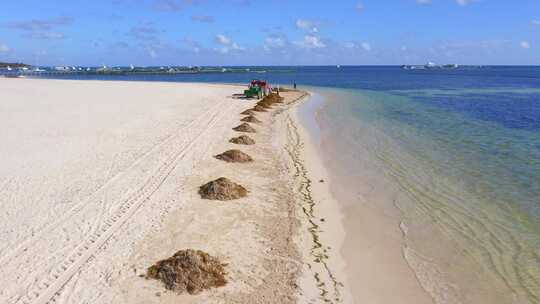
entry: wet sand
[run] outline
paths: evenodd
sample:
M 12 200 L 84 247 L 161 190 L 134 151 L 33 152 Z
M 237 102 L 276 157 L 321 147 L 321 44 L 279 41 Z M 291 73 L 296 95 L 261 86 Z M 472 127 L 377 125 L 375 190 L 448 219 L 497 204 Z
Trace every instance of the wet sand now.
M 327 100 L 317 93 L 312 97 L 312 104 L 305 104 L 298 109 L 299 125 L 304 126 L 305 152 L 304 159 L 309 160 L 307 168 L 310 172 L 317 168 L 326 172 L 328 183 L 318 196 L 326 195 L 332 199 L 334 208 L 338 209 L 341 226 L 333 235 L 342 237 L 340 250 L 337 254 L 342 260 L 344 273 L 343 277 L 347 279 L 351 303 L 433 303 L 432 298 L 419 282 L 404 256 L 404 245 L 403 232 L 400 228 L 400 213 L 392 204 L 396 192 L 389 188 L 388 183 L 379 176 L 370 174 L 370 169 L 359 172 L 344 172 L 335 168 L 334 163 L 341 157 L 340 152 L 328 147 L 333 141 L 328 138 L 327 125 L 321 112 L 327 102 L 339 102 Z M 362 153 L 357 150 L 356 157 L 363 157 Z

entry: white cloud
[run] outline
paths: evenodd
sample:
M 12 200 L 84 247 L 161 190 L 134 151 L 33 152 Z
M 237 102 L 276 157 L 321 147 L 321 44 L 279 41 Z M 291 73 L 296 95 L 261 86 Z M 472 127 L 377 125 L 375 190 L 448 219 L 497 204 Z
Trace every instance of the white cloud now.
M 222 45 L 222 48 L 218 49 L 218 51 L 224 54 L 229 53 L 229 51 L 233 50 L 234 51 L 241 51 L 245 50 L 244 48 L 238 45 L 238 44 L 228 37 L 222 34 L 218 34 L 215 39 L 218 44 Z
M 363 42 L 362 44 L 361 42 L 361 47 L 366 51 L 371 51 L 372 49 L 371 45 L 369 43 L 365 42 Z
M 432 4 L 432 0 L 416 0 L 416 4 L 417 3 L 421 5 L 428 5 Z
M 231 51 L 243 51 L 246 49 L 242 47 L 240 47 L 237 43 L 233 43 L 229 46 L 226 46 L 219 49 L 218 50 L 220 53 L 225 54 L 229 53 Z
M 217 36 L 216 34 L 216 40 L 219 44 L 223 45 L 227 45 L 231 44 L 231 40 L 226 36 L 222 34 L 218 34 Z
M 359 11 L 363 11 L 365 7 L 363 3 L 362 2 L 358 2 L 356 6 L 356 9 Z
M 531 20 L 531 24 L 536 26 L 540 26 L 540 20 Z
M 524 49 L 529 49 L 530 47 L 530 45 L 528 41 L 524 41 L 520 42 L 520 47 Z
M 371 44 L 367 42 L 355 43 L 357 42 L 346 42 L 342 44 L 343 47 L 347 49 L 361 49 L 365 51 L 371 51 L 372 49 Z
M 312 35 L 305 35 L 303 40 L 299 41 L 296 41 L 295 44 L 303 48 L 310 49 L 326 48 L 325 47 L 327 46 L 320 39 L 319 37 Z
M 401 49 L 402 51 L 406 52 L 408 50 L 407 46 L 402 46 Z
M 231 45 L 231 49 L 234 50 L 243 50 L 245 49 L 241 47 L 236 43 L 232 43 Z
M 298 19 L 296 22 L 296 27 L 302 30 L 312 33 L 318 33 L 319 29 L 318 31 L 317 23 L 316 22 L 302 19 Z
M 10 49 L 6 44 L 0 43 L 0 53 L 5 52 L 9 52 L 10 50 Z
M 147 51 L 149 52 L 149 56 L 152 58 L 156 58 L 157 57 L 157 53 L 154 51 L 156 50 L 150 49 Z

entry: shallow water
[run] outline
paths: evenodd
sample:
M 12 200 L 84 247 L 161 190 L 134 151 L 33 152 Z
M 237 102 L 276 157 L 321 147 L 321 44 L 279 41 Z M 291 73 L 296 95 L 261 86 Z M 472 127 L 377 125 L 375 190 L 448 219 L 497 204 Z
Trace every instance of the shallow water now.
M 398 208 L 402 214 L 402 229 L 406 238 L 404 254 L 422 285 L 438 303 L 538 303 L 540 295 L 540 205 L 540 160 L 537 91 L 521 89 L 493 90 L 453 90 L 449 93 L 430 90 L 398 91 L 381 91 L 338 89 L 314 89 L 328 100 L 318 114 L 325 143 L 322 148 L 330 168 L 341 182 L 350 185 L 339 190 L 350 191 L 349 195 L 341 193 L 343 199 L 367 194 L 373 187 L 363 193 L 356 185 L 367 176 L 381 176 L 388 185 L 375 189 L 386 192 L 389 204 Z M 512 111 L 524 111 L 519 119 L 503 110 L 516 102 L 521 108 Z

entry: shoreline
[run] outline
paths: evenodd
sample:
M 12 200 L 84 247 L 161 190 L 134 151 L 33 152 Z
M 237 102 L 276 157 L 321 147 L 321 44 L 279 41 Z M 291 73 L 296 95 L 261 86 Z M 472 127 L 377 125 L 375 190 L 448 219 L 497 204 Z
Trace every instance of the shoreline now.
M 318 120 L 314 137 L 322 160 L 330 172 L 332 193 L 341 205 L 346 233 L 342 254 L 347 264 L 347 272 L 356 302 L 394 303 L 478 303 L 484 301 L 495 303 L 528 302 L 535 290 L 527 290 L 528 276 L 518 280 L 512 275 L 522 273 L 535 277 L 535 272 L 527 269 L 528 261 L 518 263 L 504 259 L 514 253 L 529 254 L 532 247 L 524 240 L 516 244 L 503 242 L 508 237 L 518 237 L 519 227 L 525 228 L 526 218 L 518 222 L 515 231 L 498 227 L 494 220 L 508 220 L 519 216 L 494 206 L 487 193 L 471 191 L 456 179 L 464 170 L 460 162 L 436 161 L 451 159 L 438 147 L 436 138 L 407 129 L 408 121 L 392 121 L 392 112 L 378 113 L 382 104 L 396 102 L 392 97 L 380 94 L 342 89 L 313 88 L 325 98 L 326 103 L 317 113 L 311 112 Z M 493 169 L 471 161 L 470 167 L 484 174 Z M 508 252 L 493 250 L 492 241 L 508 246 Z M 419 116 L 436 116 L 435 112 L 424 113 L 419 109 Z M 407 102 L 392 104 L 397 107 L 407 107 Z M 499 273 L 502 268 L 513 270 L 507 274 Z M 402 141 L 391 135 L 404 134 Z M 457 149 L 456 157 L 463 157 Z M 498 264 L 489 264 L 491 258 Z M 466 181 L 467 175 L 460 175 Z
M 301 121 L 299 111 L 308 102 L 312 102 L 313 95 L 309 92 L 306 98 L 297 104 L 292 105 L 281 113 L 281 130 L 275 133 L 286 133 L 286 149 L 287 153 L 284 157 L 283 162 L 287 163 L 290 171 L 292 185 L 298 192 L 296 200 L 301 208 L 301 213 L 304 217 L 302 228 L 304 232 L 299 234 L 299 242 L 303 243 L 303 254 L 306 265 L 300 281 L 300 285 L 304 291 L 300 299 L 301 303 L 306 302 L 321 301 L 329 303 L 349 303 L 353 302 L 345 271 L 346 266 L 339 250 L 343 245 L 345 233 L 342 223 L 342 215 L 337 202 L 331 194 L 329 187 L 329 174 L 320 159 L 316 150 L 316 146 L 311 142 L 311 136 Z
M 342 235 L 341 245 L 338 255 L 342 260 L 345 277 L 350 285 L 350 302 L 359 303 L 365 302 L 374 303 L 433 303 L 432 297 L 420 282 L 405 256 L 406 243 L 403 233 L 398 209 L 394 207 L 385 195 L 377 194 L 386 182 L 368 174 L 352 184 L 345 175 L 341 176 L 331 168 L 326 167 L 335 158 L 339 156 L 338 152 L 330 153 L 324 147 L 332 144 L 328 140 L 328 126 L 324 125 L 322 114 L 327 103 L 336 101 L 326 100 L 330 97 L 317 94 L 317 105 L 300 109 L 301 125 L 304 125 L 304 137 L 308 139 L 308 153 L 315 161 L 311 162 L 309 169 L 322 166 L 328 177 L 328 184 L 322 195 L 330 196 L 336 206 L 341 230 L 337 235 Z M 358 189 L 357 193 L 351 189 Z

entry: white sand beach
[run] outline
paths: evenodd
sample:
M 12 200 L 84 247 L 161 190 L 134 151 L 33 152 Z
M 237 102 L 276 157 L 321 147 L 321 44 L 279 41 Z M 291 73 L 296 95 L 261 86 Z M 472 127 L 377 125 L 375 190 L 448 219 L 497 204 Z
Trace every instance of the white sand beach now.
M 273 136 L 278 128 L 285 128 L 284 120 L 269 127 L 276 115 L 267 112 L 257 115 L 263 122 L 252 136 L 258 144 L 241 148 L 253 156 L 255 162 L 248 164 L 231 164 L 217 160 L 212 156 L 234 147 L 228 140 L 239 133 L 230 129 L 239 124 L 240 112 L 252 106 L 254 101 L 232 99 L 231 95 L 243 89 L 236 86 L 201 84 L 1 79 L 0 87 L 3 97 L 1 103 L 0 193 L 2 197 L 0 233 L 3 241 L 0 250 L 0 300 L 4 303 L 122 303 L 231 302 L 254 303 L 297 302 L 300 298 L 318 298 L 320 290 L 308 275 L 303 287 L 297 287 L 309 263 L 304 263 L 312 241 L 304 227 L 307 219 L 296 202 L 297 196 L 287 163 L 287 132 L 279 132 L 282 136 Z M 154 263 L 186 248 L 202 249 L 227 263 L 228 283 L 224 288 L 213 289 L 195 296 L 167 292 L 160 282 L 144 279 L 145 270 Z M 203 201 L 197 193 L 199 185 L 221 176 L 225 176 L 248 187 L 249 197 L 231 202 Z M 286 93 L 289 101 L 301 97 L 300 93 Z
M 133 271 L 126 263 L 133 250 L 132 246 L 158 227 L 169 212 L 179 208 L 189 193 L 181 190 L 185 185 L 185 180 L 213 145 L 222 142 L 226 131 L 236 118 L 234 114 L 244 107 L 243 103 L 228 97 L 239 88 L 226 86 L 113 82 L 34 80 L 1 80 L 0 85 L 2 93 L 1 173 L 2 214 L 0 228 L 2 238 L 1 259 L 1 303 L 44 303 L 55 296 L 63 303 L 84 302 L 108 303 L 114 291 L 108 284 Z
M 0 128 L 0 194 L 2 198 L 0 218 L 0 303 L 353 303 L 364 300 L 373 303 L 399 298 L 399 294 L 411 294 L 403 304 L 426 299 L 411 273 L 400 274 L 400 266 L 378 264 L 390 260 L 369 258 L 372 251 L 361 249 L 377 238 L 366 237 L 358 244 L 349 244 L 361 252 L 358 261 L 348 255 L 347 265 L 340 254 L 345 237 L 342 210 L 330 193 L 330 179 L 309 136 L 299 122 L 297 106 L 309 97 L 303 92 L 282 92 L 286 102 L 256 116 L 262 122 L 251 124 L 258 132 L 247 134 L 257 142 L 249 146 L 231 144 L 228 139 L 242 134 L 232 130 L 244 116 L 238 113 L 253 106 L 255 101 L 231 98 L 244 87 L 229 85 L 178 83 L 21 79 L 1 79 Z M 148 267 L 181 249 L 201 249 L 225 263 L 227 285 L 194 295 L 168 291 L 161 282 L 145 278 Z M 222 176 L 247 187 L 248 197 L 226 202 L 200 199 L 198 186 Z M 226 163 L 213 156 L 229 149 L 239 149 L 253 157 L 254 162 L 242 164 Z M 387 246 L 397 258 L 402 258 L 389 242 L 380 242 L 381 247 Z M 364 266 L 368 275 L 350 274 Z M 369 230 L 368 221 L 358 229 Z

